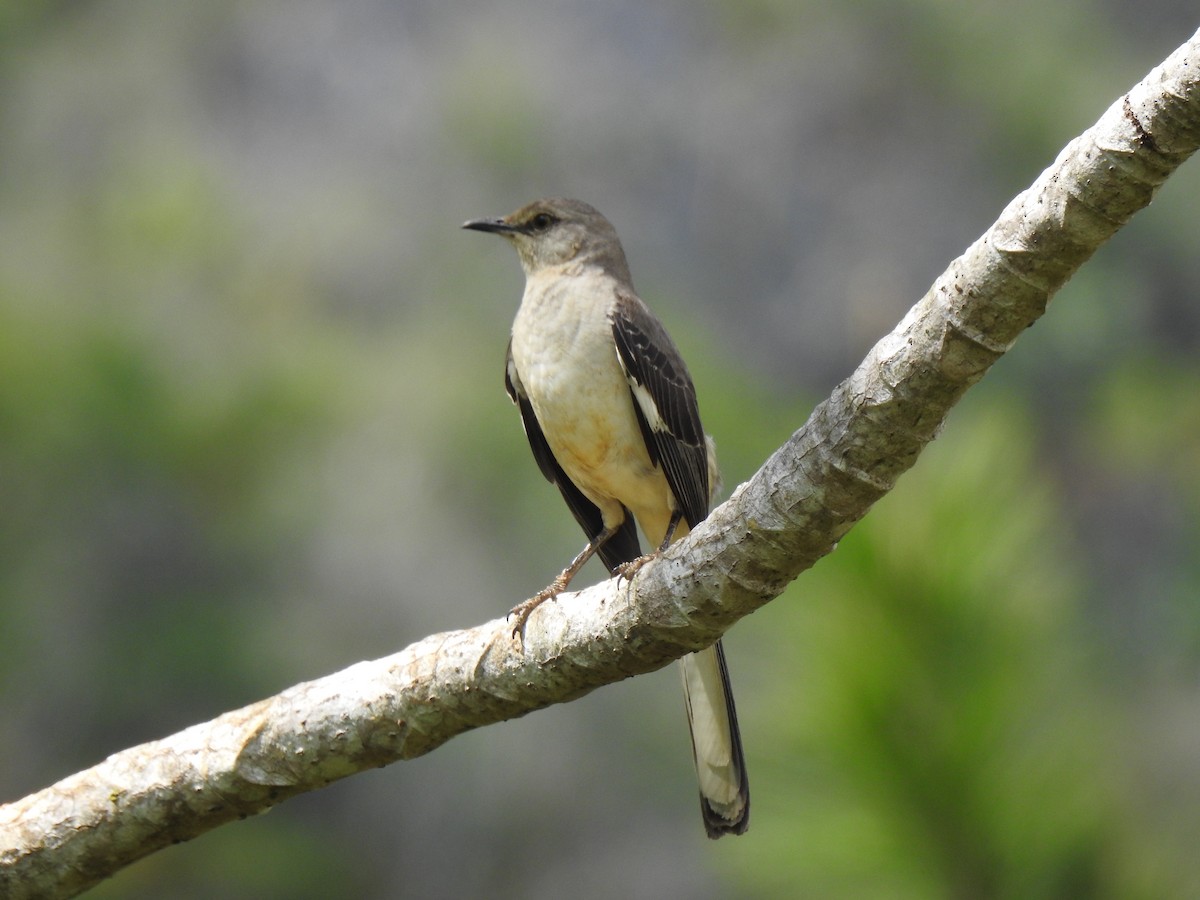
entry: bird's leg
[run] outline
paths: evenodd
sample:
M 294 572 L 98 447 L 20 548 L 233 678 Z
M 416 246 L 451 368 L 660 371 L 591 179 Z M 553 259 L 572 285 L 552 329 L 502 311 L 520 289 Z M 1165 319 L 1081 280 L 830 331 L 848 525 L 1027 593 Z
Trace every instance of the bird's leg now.
M 629 562 L 622 564 L 615 569 L 613 573 L 630 582 L 633 577 L 645 564 L 658 557 L 665 551 L 672 541 L 675 532 L 682 518 L 682 511 L 676 509 L 672 514 L 663 540 L 657 549 L 651 553 L 643 555 Z
M 565 591 L 574 577 L 586 563 L 618 530 L 618 526 L 604 528 L 572 561 L 555 579 L 552 583 L 532 597 L 515 606 L 507 616 L 516 618 L 512 633 L 514 638 L 519 637 L 530 615 L 539 605 Z

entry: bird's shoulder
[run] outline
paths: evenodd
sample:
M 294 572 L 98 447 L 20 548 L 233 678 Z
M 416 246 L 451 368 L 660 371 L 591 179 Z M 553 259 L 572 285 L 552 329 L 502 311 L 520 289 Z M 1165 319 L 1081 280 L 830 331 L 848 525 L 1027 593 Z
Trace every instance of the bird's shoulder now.
M 684 359 L 664 325 L 640 297 L 631 290 L 617 288 L 610 314 L 614 334 L 627 368 L 653 370 L 658 378 L 691 392 L 692 381 Z

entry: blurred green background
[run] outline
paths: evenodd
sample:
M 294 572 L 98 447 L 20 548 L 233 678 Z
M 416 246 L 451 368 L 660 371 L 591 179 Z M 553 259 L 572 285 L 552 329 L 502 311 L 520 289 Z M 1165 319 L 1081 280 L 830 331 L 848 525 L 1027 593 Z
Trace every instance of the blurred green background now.
M 1177 0 L 1031 2 L 558 2 L 8 2 L 0 10 L 0 801 L 17 798 L 120 751 L 441 630 L 477 625 L 544 585 L 582 544 L 575 522 L 537 471 L 501 383 L 504 345 L 523 279 L 507 246 L 457 229 L 466 218 L 504 213 L 539 195 L 575 195 L 600 207 L 623 235 L 639 290 L 668 324 L 689 360 L 730 488 L 743 481 L 1063 145 L 1196 29 L 1194 5 Z M 956 409 L 940 439 L 834 554 L 726 637 L 755 798 L 749 835 L 712 844 L 702 836 L 677 677 L 671 670 L 604 689 L 579 702 L 460 737 L 426 758 L 360 776 L 148 858 L 91 893 L 98 898 L 558 897 L 1151 898 L 1200 896 L 1200 302 L 1200 165 L 1194 162 L 1056 298 L 1047 315 Z

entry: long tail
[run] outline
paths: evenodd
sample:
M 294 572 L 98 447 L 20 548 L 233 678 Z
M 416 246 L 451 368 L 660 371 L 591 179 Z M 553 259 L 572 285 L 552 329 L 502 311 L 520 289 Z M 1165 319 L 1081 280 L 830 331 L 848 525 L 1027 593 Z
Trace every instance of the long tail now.
M 682 658 L 680 662 L 704 822 L 708 836 L 715 839 L 727 834 L 742 834 L 748 828 L 749 808 L 749 788 L 735 707 L 722 646 L 719 641 L 709 648 Z

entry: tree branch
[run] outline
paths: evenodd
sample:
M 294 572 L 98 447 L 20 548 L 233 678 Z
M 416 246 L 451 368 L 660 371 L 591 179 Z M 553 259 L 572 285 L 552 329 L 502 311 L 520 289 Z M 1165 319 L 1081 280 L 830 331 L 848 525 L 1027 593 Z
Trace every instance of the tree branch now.
M 642 569 L 632 586 L 613 580 L 542 606 L 529 621 L 524 648 L 512 641 L 505 620 L 427 638 L 392 656 L 359 664 L 166 738 L 117 753 L 101 764 L 0 809 L 0 894 L 9 898 L 69 896 L 84 890 L 144 855 L 365 769 L 425 754 L 457 734 L 581 696 L 596 687 L 648 671 L 710 643 L 740 618 L 768 602 L 825 553 L 889 490 L 937 432 L 954 404 L 1043 312 L 1052 296 L 1093 252 L 1150 201 L 1157 187 L 1200 145 L 1200 31 L 1067 147 L 1061 155 L 940 278 L 899 324 L 745 485 L 659 561 Z

